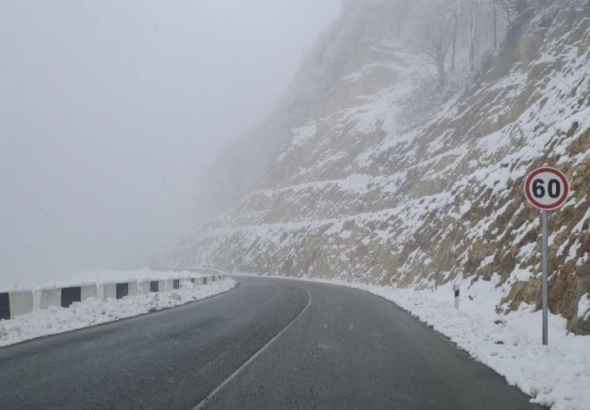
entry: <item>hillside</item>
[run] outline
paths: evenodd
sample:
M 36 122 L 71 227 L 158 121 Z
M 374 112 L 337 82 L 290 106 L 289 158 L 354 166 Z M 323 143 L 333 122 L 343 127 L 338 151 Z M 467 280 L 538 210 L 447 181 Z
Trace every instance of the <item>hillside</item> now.
M 523 176 L 537 167 L 550 164 L 564 171 L 572 183 L 570 198 L 561 210 L 550 213 L 550 310 L 567 318 L 569 331 L 590 334 L 590 314 L 587 310 L 590 293 L 590 204 L 588 200 L 590 173 L 590 7 L 582 2 L 564 1 L 523 13 L 509 29 L 498 49 L 483 55 L 474 74 L 459 69 L 444 89 L 438 90 L 434 81 L 428 79 L 418 51 L 399 40 L 403 27 L 381 30 L 396 10 L 377 5 L 357 19 L 334 27 L 324 41 L 332 42 L 354 29 L 360 40 L 338 51 L 337 60 L 347 64 L 326 78 L 325 90 L 303 123 L 280 137 L 287 141 L 267 169 L 257 188 L 244 197 L 232 210 L 206 223 L 201 230 L 155 262 L 167 266 L 209 266 L 230 271 L 337 279 L 424 289 L 443 285 L 459 279 L 468 284 L 484 281 L 492 283 L 501 296 L 496 308 L 499 313 L 517 310 L 529 305 L 538 309 L 540 282 L 540 213 L 525 202 L 522 191 Z

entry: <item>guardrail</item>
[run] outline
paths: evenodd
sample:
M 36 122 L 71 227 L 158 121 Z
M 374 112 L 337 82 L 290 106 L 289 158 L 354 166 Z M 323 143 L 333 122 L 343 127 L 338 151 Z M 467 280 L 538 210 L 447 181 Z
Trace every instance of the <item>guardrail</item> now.
M 215 274 L 225 275 L 226 277 L 226 272 L 216 269 L 211 268 L 193 267 L 159 267 L 157 268 L 153 268 L 153 270 L 160 271 L 169 271 L 182 272 L 186 271 L 195 273 L 212 272 L 217 273 Z
M 154 268 L 154 270 L 169 271 L 183 272 L 204 273 L 216 273 L 203 278 L 203 285 L 220 280 L 224 280 L 227 276 L 225 272 L 220 270 L 211 268 L 189 267 L 162 267 L 158 268 Z
M 0 319 L 10 319 L 14 317 L 31 313 L 33 309 L 34 295 L 32 291 L 25 290 L 21 291 L 17 291 L 0 293 Z
M 0 292 L 0 319 L 12 319 L 18 316 L 29 314 L 35 309 L 46 310 L 53 306 L 66 308 L 77 302 L 82 302 L 92 298 L 96 298 L 101 301 L 106 301 L 110 299 L 121 299 L 127 296 L 156 292 L 168 292 L 180 288 L 183 281 L 191 282 L 196 286 L 203 286 L 220 280 L 224 280 L 227 276 L 224 272 L 213 269 L 201 268 L 189 268 L 185 269 L 171 268 L 166 271 L 172 271 L 198 273 L 207 272 L 217 272 L 213 275 L 197 276 L 187 275 L 163 279 L 147 279 L 139 281 L 129 281 L 98 283 L 87 283 L 75 285 L 45 287 L 32 290 L 20 290 Z

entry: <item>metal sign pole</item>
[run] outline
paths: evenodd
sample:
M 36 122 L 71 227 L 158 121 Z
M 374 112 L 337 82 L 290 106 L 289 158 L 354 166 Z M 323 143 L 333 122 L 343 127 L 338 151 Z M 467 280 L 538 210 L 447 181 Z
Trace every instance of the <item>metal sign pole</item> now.
M 548 211 L 543 209 L 542 214 L 542 271 L 542 298 L 543 320 L 543 332 L 542 336 L 543 340 L 543 345 L 548 345 L 548 271 L 548 231 Z
M 554 168 L 546 167 L 542 167 L 537 169 L 527 176 L 524 183 L 524 191 L 528 202 L 536 208 L 542 211 L 542 341 L 544 346 L 548 345 L 548 242 L 548 211 L 557 209 L 563 205 L 567 200 L 570 189 L 570 185 L 565 175 L 560 171 Z

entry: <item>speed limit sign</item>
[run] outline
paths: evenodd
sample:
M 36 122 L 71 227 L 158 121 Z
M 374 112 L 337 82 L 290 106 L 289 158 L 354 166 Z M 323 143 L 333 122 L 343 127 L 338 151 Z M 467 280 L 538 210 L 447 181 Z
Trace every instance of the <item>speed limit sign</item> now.
M 558 170 L 553 168 L 545 167 L 536 170 L 529 175 L 525 181 L 525 192 L 527 199 L 532 205 L 541 210 L 553 210 L 558 208 L 563 205 L 567 198 L 569 191 L 569 184 L 564 174 Z
M 543 345 L 548 345 L 548 211 L 556 209 L 563 205 L 567 199 L 570 188 L 567 178 L 562 172 L 556 169 L 548 167 L 544 167 L 534 171 L 525 179 L 524 188 L 525 194 L 529 203 L 542 211 L 542 306 L 543 312 L 542 337 Z

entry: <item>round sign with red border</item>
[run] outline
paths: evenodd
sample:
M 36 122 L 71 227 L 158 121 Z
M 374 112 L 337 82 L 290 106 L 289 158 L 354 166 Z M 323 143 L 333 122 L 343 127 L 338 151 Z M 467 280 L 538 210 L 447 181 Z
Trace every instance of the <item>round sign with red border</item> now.
M 525 194 L 529 203 L 541 210 L 553 210 L 558 208 L 564 204 L 569 193 L 570 188 L 569 183 L 565 175 L 560 171 L 556 169 L 548 167 L 543 167 L 532 172 L 525 180 L 524 186 Z

